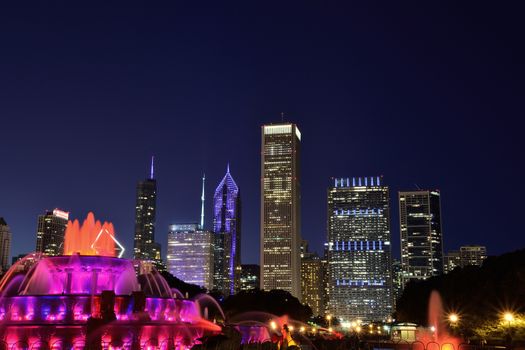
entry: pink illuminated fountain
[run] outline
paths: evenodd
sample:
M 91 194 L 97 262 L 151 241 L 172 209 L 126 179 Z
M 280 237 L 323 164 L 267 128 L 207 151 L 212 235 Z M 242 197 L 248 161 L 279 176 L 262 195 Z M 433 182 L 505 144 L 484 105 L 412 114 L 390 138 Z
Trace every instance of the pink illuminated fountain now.
M 162 276 L 149 264 L 119 258 L 124 250 L 116 238 L 112 223 L 96 221 L 91 212 L 82 225 L 77 221 L 69 222 L 66 230 L 64 248 L 65 255 L 50 257 L 37 254 L 29 255 L 12 266 L 0 282 L 0 349 L 84 349 L 88 344 L 90 349 L 188 349 L 203 335 L 222 331 L 219 326 L 201 317 L 198 302 L 181 298 L 179 293 L 173 292 Z
M 430 297 L 428 307 L 428 324 L 429 330 L 421 333 L 418 335 L 417 340 L 425 344 L 425 349 L 438 350 L 449 350 L 458 349 L 458 346 L 462 341 L 458 338 L 451 336 L 448 332 L 446 324 L 446 320 L 441 297 L 438 291 L 432 291 Z

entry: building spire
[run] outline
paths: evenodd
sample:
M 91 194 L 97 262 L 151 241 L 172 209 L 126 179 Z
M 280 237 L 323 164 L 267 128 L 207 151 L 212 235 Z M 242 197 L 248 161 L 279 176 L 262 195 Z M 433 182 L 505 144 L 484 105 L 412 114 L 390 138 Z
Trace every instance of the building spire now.
M 230 165 L 228 161 L 227 166 L 227 173 L 230 173 Z
M 150 175 L 150 179 L 154 179 L 154 157 L 152 154 L 151 160 Z
M 200 228 L 203 229 L 204 229 L 204 211 L 205 193 L 205 174 L 203 174 L 202 182 L 202 186 L 201 205 L 201 215 Z

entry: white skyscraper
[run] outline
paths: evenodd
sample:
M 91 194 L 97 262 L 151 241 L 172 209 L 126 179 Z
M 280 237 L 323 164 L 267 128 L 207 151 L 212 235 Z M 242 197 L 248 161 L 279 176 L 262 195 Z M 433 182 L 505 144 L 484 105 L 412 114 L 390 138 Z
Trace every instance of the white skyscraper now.
M 282 123 L 283 124 L 267 125 L 262 126 L 261 179 L 261 226 L 260 230 L 261 248 L 260 258 L 261 262 L 261 289 L 267 290 L 276 289 L 286 290 L 296 297 L 301 298 L 301 270 L 300 251 L 301 233 L 300 204 L 300 148 L 301 134 L 296 124 Z

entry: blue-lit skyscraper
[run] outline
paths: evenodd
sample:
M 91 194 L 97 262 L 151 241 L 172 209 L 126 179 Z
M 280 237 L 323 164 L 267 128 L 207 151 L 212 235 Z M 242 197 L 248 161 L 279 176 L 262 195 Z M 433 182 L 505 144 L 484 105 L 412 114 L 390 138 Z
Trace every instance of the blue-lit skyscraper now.
M 239 286 L 239 280 L 241 269 L 240 253 L 241 245 L 241 210 L 240 191 L 230 173 L 229 164 L 226 173 L 214 193 L 214 222 L 215 244 L 214 279 L 214 288 L 220 291 L 225 295 L 229 295 L 235 293 Z
M 342 321 L 377 321 L 386 320 L 392 312 L 391 275 L 391 248 L 389 190 L 383 183 L 381 177 L 365 177 L 363 178 L 341 178 L 333 179 L 333 184 L 328 190 L 328 249 L 327 253 L 329 296 L 329 313 Z

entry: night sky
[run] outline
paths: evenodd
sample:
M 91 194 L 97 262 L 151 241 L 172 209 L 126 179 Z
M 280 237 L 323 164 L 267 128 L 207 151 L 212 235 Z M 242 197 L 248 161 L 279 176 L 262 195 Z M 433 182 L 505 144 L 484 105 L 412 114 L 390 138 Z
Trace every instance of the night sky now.
M 382 175 L 391 189 L 393 254 L 399 256 L 397 190 L 419 188 L 441 189 L 445 250 L 455 249 L 464 244 L 485 244 L 492 255 L 525 247 L 523 221 L 525 194 L 521 170 L 525 140 L 523 134 L 525 68 L 523 10 L 509 2 L 473 3 L 459 2 L 301 2 L 170 2 L 118 3 L 96 7 L 66 7 L 55 5 L 11 8 L 13 4 L 30 4 L 13 1 L 0 4 L 0 212 L 13 231 L 12 255 L 35 250 L 37 215 L 56 206 L 71 212 L 72 217 L 83 219 L 90 210 L 100 219 L 112 221 L 128 252 L 132 251 L 136 183 L 148 175 L 150 156 L 155 154 L 158 192 L 156 240 L 166 247 L 169 223 L 199 221 L 202 172 L 206 172 L 206 226 L 211 229 L 212 196 L 230 161 L 231 173 L 241 189 L 243 205 L 243 263 L 259 263 L 260 137 L 261 124 L 285 120 L 297 123 L 302 133 L 302 233 L 320 253 L 326 233 L 326 193 L 330 177 Z

